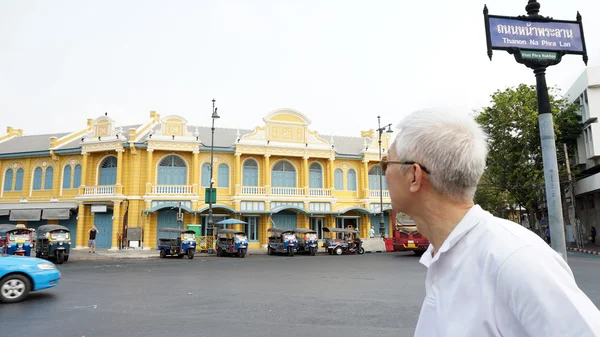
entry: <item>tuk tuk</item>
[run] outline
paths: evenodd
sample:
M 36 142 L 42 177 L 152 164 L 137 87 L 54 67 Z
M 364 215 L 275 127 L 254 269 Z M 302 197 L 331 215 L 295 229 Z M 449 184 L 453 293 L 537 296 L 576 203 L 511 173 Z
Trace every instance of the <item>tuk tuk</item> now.
M 160 258 L 164 258 L 168 255 L 176 255 L 180 258 L 187 254 L 188 259 L 193 259 L 196 248 L 196 239 L 194 230 L 189 230 L 173 228 L 163 228 L 159 230 L 159 240 L 157 249 L 160 251 Z
M 297 241 L 296 252 L 299 253 L 307 253 L 311 255 L 311 256 L 315 256 L 318 249 L 318 239 L 317 232 L 311 229 L 305 228 L 297 228 L 293 230 L 296 234 Z
M 240 257 L 240 258 L 244 258 L 247 252 L 248 246 L 248 241 L 247 236 L 245 232 L 231 229 L 226 229 L 216 228 L 215 231 L 216 240 L 215 243 L 216 253 L 218 257 L 229 255 L 236 255 Z
M 7 231 L 15 228 L 15 225 L 11 224 L 0 224 L 0 254 L 4 254 L 6 242 L 6 233 Z
M 32 242 L 32 229 L 26 227 L 22 224 L 18 224 L 11 228 L 7 228 L 4 239 L 5 243 L 4 248 L 4 253 L 10 255 L 31 256 Z
M 296 249 L 297 240 L 295 235 L 294 230 L 282 228 L 278 228 L 272 227 L 267 230 L 268 234 L 270 232 L 268 244 L 268 255 L 272 255 L 276 253 L 283 253 L 288 255 L 293 256 Z
M 55 259 L 56 263 L 59 264 L 68 261 L 71 247 L 71 238 L 69 229 L 66 226 L 50 224 L 51 225 L 43 225 L 38 228 L 36 242 L 36 257 L 47 259 Z
M 328 252 L 330 255 L 355 254 L 353 253 L 364 254 L 364 249 L 362 246 L 362 241 L 359 237 L 359 231 L 352 229 L 344 229 L 340 228 L 324 227 L 322 232 L 335 233 L 336 237 L 332 238 L 329 237 L 325 239 L 323 246 Z

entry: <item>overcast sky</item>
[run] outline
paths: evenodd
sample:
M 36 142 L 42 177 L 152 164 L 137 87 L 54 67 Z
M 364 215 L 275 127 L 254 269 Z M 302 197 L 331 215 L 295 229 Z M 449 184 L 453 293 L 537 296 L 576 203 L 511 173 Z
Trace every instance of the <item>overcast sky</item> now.
M 487 59 L 482 9 L 486 2 L 492 15 L 525 15 L 526 0 L 387 1 L 313 0 L 233 1 L 167 0 L 38 1 L 0 0 L 0 134 L 9 126 L 24 129 L 25 134 L 71 131 L 83 128 L 87 118 L 94 118 L 106 112 L 121 125 L 142 123 L 148 120 L 149 111 L 154 110 L 163 115 L 180 114 L 194 125 L 210 125 L 211 99 L 216 98 L 221 118 L 216 125 L 234 128 L 252 128 L 263 123 L 262 118 L 270 111 L 281 108 L 293 108 L 305 114 L 312 120 L 311 128 L 321 133 L 360 136 L 360 130 L 376 127 L 379 113 L 384 123 L 397 123 L 404 113 L 430 106 L 451 106 L 471 110 L 487 105 L 491 93 L 497 89 L 535 81 L 532 71 L 517 63 L 506 52 L 496 51 L 492 62 Z M 578 9 L 583 17 L 590 66 L 600 66 L 600 0 L 541 0 L 541 14 L 574 21 Z M 567 55 L 561 64 L 548 70 L 548 83 L 567 89 L 585 68 L 581 56 Z

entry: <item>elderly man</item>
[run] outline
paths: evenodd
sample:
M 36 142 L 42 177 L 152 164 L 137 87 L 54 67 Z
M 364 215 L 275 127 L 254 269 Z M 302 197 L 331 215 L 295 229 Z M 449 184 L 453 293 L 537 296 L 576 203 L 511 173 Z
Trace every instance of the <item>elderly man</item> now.
M 404 118 L 398 128 L 398 135 L 389 150 L 389 158 L 381 161 L 394 208 L 412 217 L 418 229 L 432 244 L 419 261 L 428 268 L 426 279 L 426 297 L 423 303 L 415 335 L 421 337 L 449 336 L 473 337 L 496 336 L 510 337 L 537 336 L 600 336 L 600 312 L 590 300 L 578 287 L 567 263 L 538 236 L 515 223 L 495 217 L 474 204 L 473 199 L 478 182 L 485 168 L 487 153 L 486 135 L 471 116 L 449 111 L 426 110 L 413 113 Z

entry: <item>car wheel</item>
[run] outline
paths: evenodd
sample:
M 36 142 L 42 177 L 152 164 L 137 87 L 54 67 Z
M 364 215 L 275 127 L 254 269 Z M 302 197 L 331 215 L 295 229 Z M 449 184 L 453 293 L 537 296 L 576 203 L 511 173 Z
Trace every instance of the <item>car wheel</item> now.
M 22 275 L 17 274 L 13 274 L 5 277 L 0 281 L 0 302 L 5 303 L 13 303 L 21 301 L 25 299 L 30 291 L 31 287 L 31 284 L 28 278 Z
M 160 252 L 160 258 L 165 258 L 166 256 L 166 251 L 163 249 L 161 249 Z
M 343 252 L 342 248 L 338 246 L 338 248 L 337 246 L 334 250 L 334 254 L 337 255 L 342 255 L 343 253 Z

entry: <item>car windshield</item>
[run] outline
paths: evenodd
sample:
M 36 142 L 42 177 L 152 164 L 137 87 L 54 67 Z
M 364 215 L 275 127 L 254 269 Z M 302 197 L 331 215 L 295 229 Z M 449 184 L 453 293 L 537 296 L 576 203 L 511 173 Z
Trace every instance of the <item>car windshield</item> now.
M 317 234 L 315 233 L 309 233 L 305 235 L 305 240 L 314 241 L 312 240 L 317 240 Z
M 282 235 L 284 236 L 283 237 L 284 241 L 295 241 L 296 239 L 296 238 L 295 234 L 291 234 L 287 233 Z
M 195 234 L 193 233 L 184 233 L 183 236 L 183 240 L 194 241 L 195 239 Z
M 30 238 L 30 237 L 29 233 L 10 233 L 9 238 L 9 240 L 13 241 L 20 240 L 29 240 Z
M 235 242 L 246 241 L 247 239 L 246 235 L 242 234 L 236 234 L 235 237 Z
M 69 238 L 69 233 L 67 232 L 57 232 L 55 233 L 51 233 L 51 236 L 50 236 L 52 240 L 68 240 Z

